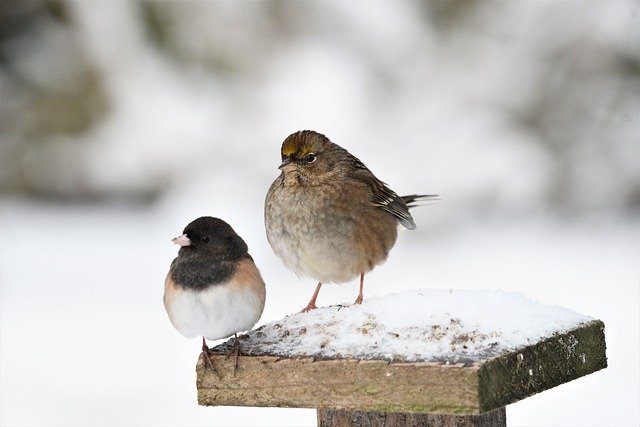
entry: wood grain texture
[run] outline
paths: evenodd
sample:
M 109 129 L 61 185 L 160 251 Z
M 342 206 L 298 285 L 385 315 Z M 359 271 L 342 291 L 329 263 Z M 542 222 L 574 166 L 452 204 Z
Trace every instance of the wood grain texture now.
M 407 426 L 422 427 L 506 427 L 506 411 L 504 407 L 493 411 L 477 415 L 463 415 L 408 413 L 362 412 L 358 411 L 323 409 L 317 410 L 317 426 L 322 427 L 403 427 Z
M 476 415 L 493 411 L 531 395 L 607 367 L 604 336 L 604 323 L 594 320 L 566 333 L 556 335 L 516 351 L 470 364 L 447 365 L 433 362 L 411 363 L 391 363 L 379 360 L 351 360 L 347 359 L 317 360 L 310 358 L 285 358 L 273 355 L 241 356 L 239 371 L 233 376 L 233 359 L 225 359 L 226 347 L 216 348 L 212 357 L 222 375 L 222 379 L 205 369 L 201 359 L 197 365 L 198 402 L 202 405 L 291 407 L 349 410 L 366 412 Z
M 480 411 L 488 411 L 523 399 L 527 397 L 597 371 L 607 367 L 606 346 L 604 331 L 604 323 L 597 319 L 566 333 L 546 339 L 517 351 L 494 358 L 482 364 L 479 374 Z
M 398 363 L 393 364 L 383 361 L 332 360 L 318 361 L 311 359 L 275 359 L 263 357 L 242 357 L 238 373 L 233 377 L 230 359 L 225 360 L 223 356 L 213 356 L 214 361 L 223 373 L 222 381 L 198 364 L 198 395 L 200 404 L 255 406 L 271 406 L 356 409 L 368 411 L 397 411 L 459 413 L 469 413 L 478 411 L 477 380 L 478 369 L 447 365 Z

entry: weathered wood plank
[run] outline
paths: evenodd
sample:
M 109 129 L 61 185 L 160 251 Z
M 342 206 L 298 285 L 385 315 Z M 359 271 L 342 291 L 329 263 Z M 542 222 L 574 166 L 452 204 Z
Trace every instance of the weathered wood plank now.
M 479 394 L 481 411 L 486 411 L 518 401 L 532 395 L 557 386 L 607 367 L 606 348 L 603 321 L 595 320 L 564 334 L 549 338 L 517 351 L 489 360 L 482 365 L 479 372 Z
M 317 426 L 322 427 L 404 427 L 408 426 L 419 427 L 506 427 L 506 411 L 504 407 L 493 411 L 477 415 L 463 415 L 408 413 L 365 412 L 342 410 L 319 409 L 317 415 Z
M 448 365 L 428 362 L 416 363 L 390 363 L 379 360 L 363 361 L 338 359 L 314 361 L 310 358 L 280 358 L 276 355 L 241 356 L 238 373 L 233 375 L 233 358 L 226 359 L 222 354 L 211 356 L 222 373 L 222 379 L 205 369 L 201 359 L 197 366 L 198 402 L 203 405 L 293 407 L 339 409 L 370 412 L 402 413 L 478 414 L 492 411 L 531 395 L 607 367 L 603 323 L 597 320 L 583 324 L 568 332 L 554 336 L 516 351 L 468 365 Z M 226 351 L 221 346 L 219 352 Z
M 240 370 L 233 376 L 232 360 L 221 356 L 211 356 L 223 376 L 222 380 L 198 363 L 198 396 L 200 404 L 252 406 L 273 406 L 346 409 L 355 409 L 369 411 L 396 411 L 458 413 L 478 413 L 477 368 L 443 365 L 417 364 L 395 364 L 384 361 L 327 360 L 315 361 L 297 359 L 265 360 L 261 357 L 241 357 Z

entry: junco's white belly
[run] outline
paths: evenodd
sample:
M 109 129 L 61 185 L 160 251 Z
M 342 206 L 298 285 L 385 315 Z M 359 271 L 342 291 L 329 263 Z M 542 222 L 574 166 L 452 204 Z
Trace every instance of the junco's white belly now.
M 188 288 L 175 287 L 168 301 L 167 308 L 171 322 L 180 333 L 189 338 L 200 336 L 213 340 L 224 338 L 239 332 L 251 329 L 259 320 L 263 306 L 260 296 L 249 287 L 230 282 L 223 285 L 215 285 L 203 290 L 196 291 Z

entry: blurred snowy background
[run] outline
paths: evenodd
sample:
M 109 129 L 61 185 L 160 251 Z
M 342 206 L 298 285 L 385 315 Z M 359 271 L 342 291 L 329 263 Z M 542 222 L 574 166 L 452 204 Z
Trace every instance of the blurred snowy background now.
M 402 233 L 387 263 L 369 275 L 364 297 L 415 288 L 506 289 L 605 320 L 610 368 L 513 405 L 506 409 L 510 425 L 639 425 L 640 183 L 639 172 L 640 52 L 638 1 L 467 1 L 269 2 L 51 1 L 3 0 L 0 4 L 0 425 L 315 425 L 314 410 L 197 407 L 194 368 L 200 345 L 179 335 L 168 322 L 161 303 L 164 275 L 177 250 L 169 241 L 192 219 L 206 214 L 225 218 L 247 242 L 269 288 L 262 324 L 301 309 L 315 284 L 295 278 L 270 251 L 263 231 L 263 196 L 278 172 L 280 142 L 293 131 L 314 128 L 350 150 L 399 193 L 440 193 L 443 202 L 413 211 L 418 230 Z M 355 299 L 356 283 L 324 288 L 318 301 L 322 306 Z

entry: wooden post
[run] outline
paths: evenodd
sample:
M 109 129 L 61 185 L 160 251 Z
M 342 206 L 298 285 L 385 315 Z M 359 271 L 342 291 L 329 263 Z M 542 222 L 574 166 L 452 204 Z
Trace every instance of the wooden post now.
M 317 409 L 317 427 L 401 427 L 405 426 L 426 427 L 506 427 L 506 412 L 504 407 L 492 411 L 477 415 L 458 415 L 423 413 L 400 413 L 368 412 L 326 409 Z
M 396 426 L 407 425 L 430 426 L 506 426 L 505 406 L 509 404 L 607 367 L 604 324 L 596 319 L 516 350 L 465 363 L 450 364 L 439 361 L 400 363 L 378 360 L 293 358 L 275 354 L 242 355 L 237 373 L 233 372 L 234 359 L 226 357 L 231 341 L 212 349 L 212 359 L 221 373 L 221 378 L 205 367 L 202 359 L 196 364 L 198 401 L 202 405 L 318 408 L 318 426 Z

